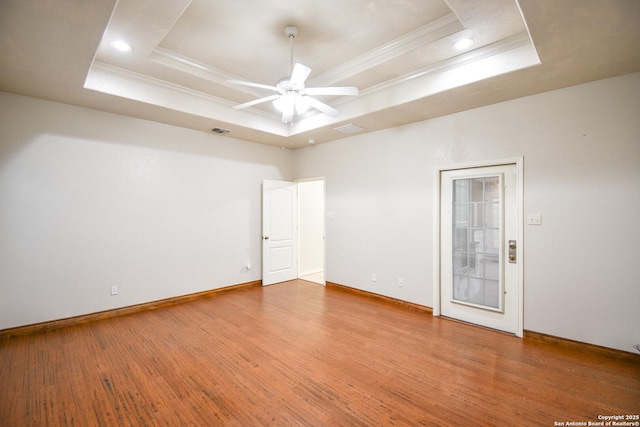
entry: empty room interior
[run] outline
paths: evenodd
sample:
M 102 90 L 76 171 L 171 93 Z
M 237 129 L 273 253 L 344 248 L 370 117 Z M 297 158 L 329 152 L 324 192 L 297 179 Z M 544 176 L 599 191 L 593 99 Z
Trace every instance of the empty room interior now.
M 0 426 L 83 425 L 319 425 L 640 425 L 640 0 L 268 0 L 1 0 L 0 13 Z

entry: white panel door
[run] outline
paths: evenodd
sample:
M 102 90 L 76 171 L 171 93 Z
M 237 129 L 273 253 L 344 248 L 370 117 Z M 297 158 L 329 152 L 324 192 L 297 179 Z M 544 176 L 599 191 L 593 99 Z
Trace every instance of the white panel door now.
M 263 252 L 262 267 L 263 271 L 262 278 L 263 285 L 267 285 L 297 279 L 297 234 L 296 230 L 297 222 L 297 183 L 282 181 L 263 180 L 263 205 L 262 244 Z
M 441 249 L 440 307 L 442 315 L 468 322 L 516 334 L 519 330 L 519 269 L 518 229 L 517 178 L 515 165 L 503 165 L 441 172 Z

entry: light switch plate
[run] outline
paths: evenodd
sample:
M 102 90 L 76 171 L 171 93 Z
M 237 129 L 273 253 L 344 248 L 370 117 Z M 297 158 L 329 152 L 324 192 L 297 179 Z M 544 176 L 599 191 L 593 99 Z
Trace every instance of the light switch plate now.
M 541 225 L 542 223 L 542 215 L 538 213 L 539 214 L 529 214 L 528 217 L 528 225 Z

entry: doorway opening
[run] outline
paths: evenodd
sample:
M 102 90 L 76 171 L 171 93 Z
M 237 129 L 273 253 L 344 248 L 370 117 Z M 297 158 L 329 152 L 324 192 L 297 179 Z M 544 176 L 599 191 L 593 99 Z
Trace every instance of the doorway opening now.
M 297 182 L 298 194 L 298 251 L 299 255 L 298 262 L 298 278 L 320 284 L 325 285 L 325 180 L 321 179 L 302 180 Z
M 325 285 L 325 178 L 313 178 L 294 182 L 282 181 L 264 180 L 262 191 L 262 280 L 264 286 L 298 278 L 320 284 Z

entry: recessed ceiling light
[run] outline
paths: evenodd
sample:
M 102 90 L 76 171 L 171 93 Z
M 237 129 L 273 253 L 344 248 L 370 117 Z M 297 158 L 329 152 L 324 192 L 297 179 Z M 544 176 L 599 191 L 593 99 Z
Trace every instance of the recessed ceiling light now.
M 474 44 L 474 40 L 470 38 L 464 38 L 457 41 L 453 44 L 453 47 L 458 50 L 464 50 L 470 47 Z
M 132 46 L 128 43 L 122 40 L 116 40 L 112 42 L 111 41 L 111 46 L 117 50 L 123 52 L 132 52 L 133 50 L 133 46 Z

